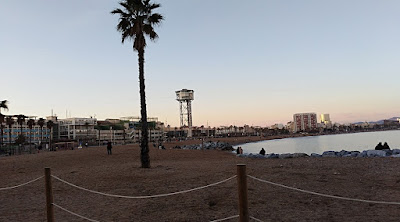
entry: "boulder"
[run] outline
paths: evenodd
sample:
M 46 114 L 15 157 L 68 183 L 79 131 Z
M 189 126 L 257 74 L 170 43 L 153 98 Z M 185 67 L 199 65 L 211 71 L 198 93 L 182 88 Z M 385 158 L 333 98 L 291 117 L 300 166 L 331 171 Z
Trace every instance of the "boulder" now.
M 367 157 L 368 155 L 367 156 L 367 151 L 363 151 L 356 156 L 358 157 Z
M 315 153 L 311 153 L 311 157 L 322 157 L 322 155 Z
M 393 155 L 400 154 L 400 149 L 393 149 L 392 152 Z
M 396 157 L 396 158 L 400 157 L 400 154 L 395 154 L 390 157 Z
M 334 151 L 325 151 L 324 153 L 323 151 L 322 157 L 336 157 L 336 152 Z
M 366 153 L 367 151 L 367 156 L 370 157 L 384 157 L 386 156 L 386 152 L 383 150 L 367 150 Z
M 350 153 L 351 157 L 356 157 L 361 153 L 358 151 L 351 151 Z
M 293 158 L 304 157 L 308 157 L 308 155 L 304 153 L 294 153 L 293 156 Z
M 337 156 L 344 156 L 350 154 L 351 152 L 345 150 L 341 150 L 341 151 L 336 153 Z
M 266 158 L 270 159 L 274 159 L 279 158 L 279 155 L 278 154 L 270 153 L 271 154 L 267 154 L 266 157 Z
M 285 154 L 280 154 L 279 157 L 281 159 L 293 158 L 293 154 L 289 153 L 283 153 Z

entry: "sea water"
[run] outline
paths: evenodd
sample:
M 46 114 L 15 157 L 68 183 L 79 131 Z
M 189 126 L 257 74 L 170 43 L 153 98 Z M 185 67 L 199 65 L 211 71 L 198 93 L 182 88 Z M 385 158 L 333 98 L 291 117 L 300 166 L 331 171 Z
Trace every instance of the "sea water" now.
M 365 132 L 356 133 L 340 134 L 331 135 L 311 136 L 291 138 L 279 139 L 262 141 L 250 143 L 234 146 L 235 150 L 238 146 L 242 147 L 244 153 L 258 153 L 263 147 L 267 153 L 274 153 L 278 154 L 287 153 L 305 153 L 309 155 L 312 153 L 316 153 L 321 154 L 325 151 L 339 151 L 343 150 L 352 151 L 359 151 L 375 149 L 375 146 L 380 142 L 387 142 L 391 149 L 400 149 L 400 130 L 393 130 L 389 131 Z

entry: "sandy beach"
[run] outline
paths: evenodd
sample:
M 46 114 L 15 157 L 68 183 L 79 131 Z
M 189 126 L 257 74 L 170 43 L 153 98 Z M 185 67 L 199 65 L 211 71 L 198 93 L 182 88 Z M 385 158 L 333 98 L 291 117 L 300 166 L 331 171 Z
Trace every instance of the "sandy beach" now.
M 306 158 L 284 159 L 258 159 L 240 158 L 230 152 L 211 150 L 186 150 L 168 149 L 176 145 L 202 143 L 194 140 L 188 141 L 166 143 L 167 150 L 150 149 L 152 169 L 140 169 L 139 145 L 114 146 L 112 155 L 107 155 L 106 147 L 97 147 L 0 158 L 0 167 L 1 173 L 0 188 L 17 185 L 44 175 L 44 167 L 50 167 L 53 175 L 84 188 L 111 194 L 131 196 L 143 196 L 175 192 L 194 188 L 217 182 L 236 175 L 236 164 L 246 164 L 248 174 L 258 178 L 301 189 L 339 196 L 369 200 L 400 202 L 400 192 L 398 188 L 400 181 L 400 161 L 395 158 Z M 238 215 L 237 183 L 235 178 L 219 185 L 187 193 L 164 197 L 144 199 L 128 199 L 108 197 L 80 190 L 53 179 L 54 203 L 83 216 L 100 221 L 209 221 Z M 248 199 L 250 216 L 265 221 L 398 221 L 400 214 L 399 205 L 385 205 L 334 199 L 298 192 L 267 184 L 248 178 Z M 10 190 L 0 190 L 0 221 L 46 221 L 45 204 L 44 178 L 26 186 Z M 55 207 L 55 221 L 86 221 L 56 208 Z M 228 141 L 236 145 L 256 138 L 249 138 L 219 138 L 218 141 Z

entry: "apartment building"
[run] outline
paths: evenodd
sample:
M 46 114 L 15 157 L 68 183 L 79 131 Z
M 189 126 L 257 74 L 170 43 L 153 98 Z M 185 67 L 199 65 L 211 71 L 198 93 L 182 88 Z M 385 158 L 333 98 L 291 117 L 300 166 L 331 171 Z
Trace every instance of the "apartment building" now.
M 21 125 L 17 123 L 17 118 L 13 115 L 14 122 L 10 129 L 9 125 L 4 125 L 3 132 L 2 140 L 3 144 L 15 143 L 22 130 L 22 134 L 25 138 L 25 142 L 30 143 L 37 144 L 47 142 L 49 141 L 49 138 L 55 138 L 52 134 L 54 131 L 54 125 L 50 130 L 47 126 L 47 122 L 53 119 L 46 119 L 44 122 L 43 127 L 37 124 L 37 120 L 35 116 L 28 116 Z M 35 125 L 32 126 L 32 129 L 30 129 L 27 123 L 28 119 L 32 119 L 35 121 Z M 52 123 L 56 124 L 55 122 Z
M 62 119 L 58 120 L 59 128 L 59 138 L 62 140 L 95 140 L 97 135 L 96 132 L 95 127 L 97 124 L 97 119 L 95 118 L 68 118 L 66 119 Z
M 294 129 L 294 131 L 292 132 L 307 131 L 316 130 L 317 128 L 317 117 L 315 113 L 298 113 L 293 115 Z

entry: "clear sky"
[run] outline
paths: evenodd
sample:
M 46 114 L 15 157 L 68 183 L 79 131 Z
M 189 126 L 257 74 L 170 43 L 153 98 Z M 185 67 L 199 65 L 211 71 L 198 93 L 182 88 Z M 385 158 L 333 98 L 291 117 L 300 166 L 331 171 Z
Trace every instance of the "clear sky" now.
M 148 115 L 156 117 L 173 126 L 179 126 L 179 106 L 175 98 L 175 91 L 184 88 L 195 90 L 195 99 L 192 104 L 194 125 L 241 125 L 245 124 L 263 126 L 290 121 L 294 113 L 302 112 L 329 113 L 333 122 L 371 121 L 400 115 L 400 0 L 333 0 L 329 1 L 313 0 L 253 0 L 249 1 L 229 0 L 165 0 L 157 2 L 163 6 L 157 11 L 165 16 L 163 24 L 156 28 L 160 38 L 154 43 L 149 41 L 145 56 L 145 71 Z M 121 43 L 121 36 L 115 29 L 119 17 L 109 12 L 119 6 L 118 1 L 106 0 L 74 0 L 64 1 L 30 0 L 8 1 L 2 0 L 0 6 L 0 100 L 8 99 L 10 110 L 4 114 L 20 114 L 40 116 L 49 116 L 52 110 L 61 118 L 65 118 L 66 112 L 73 117 L 87 117 L 96 115 L 98 119 L 140 116 L 137 55 L 132 49 L 132 42 Z

